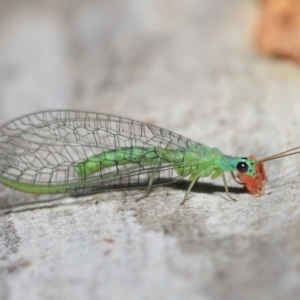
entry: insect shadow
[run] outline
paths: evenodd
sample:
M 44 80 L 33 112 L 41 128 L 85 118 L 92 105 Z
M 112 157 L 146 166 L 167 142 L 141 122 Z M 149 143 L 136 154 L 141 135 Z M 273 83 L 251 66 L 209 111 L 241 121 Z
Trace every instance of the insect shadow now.
M 200 181 L 194 184 L 192 191 L 191 189 L 191 193 L 208 194 L 212 194 L 222 192 L 220 193 L 224 192 L 224 185 L 217 185 L 213 183 L 202 182 Z M 189 181 L 181 180 L 183 181 L 179 181 L 172 184 L 172 188 L 179 190 L 183 190 L 186 191 L 189 186 L 190 182 Z M 229 187 L 230 192 L 234 194 L 244 194 L 245 190 L 243 186 L 239 187 Z

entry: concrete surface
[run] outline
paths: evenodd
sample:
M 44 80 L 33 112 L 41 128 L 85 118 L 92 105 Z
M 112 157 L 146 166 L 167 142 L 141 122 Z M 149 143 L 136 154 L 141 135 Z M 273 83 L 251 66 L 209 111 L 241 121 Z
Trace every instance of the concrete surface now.
M 62 0 L 58 1 L 1 1 L 0 6 L 0 116 L 3 123 L 21 115 L 43 109 L 68 108 L 103 112 L 151 122 L 233 155 L 254 155 L 264 157 L 300 144 L 300 68 L 290 62 L 271 60 L 258 56 L 252 46 L 252 34 L 259 9 L 259 2 L 252 0 L 159 1 L 155 0 L 97 1 Z M 228 177 L 232 195 L 239 199 L 235 204 L 226 197 L 221 180 L 198 182 L 185 206 L 179 206 L 188 184 L 183 183 L 153 189 L 149 197 L 139 202 L 134 200 L 143 193 L 139 190 L 115 191 L 74 199 L 69 198 L 40 204 L 34 208 L 22 204 L 35 202 L 38 197 L 17 192 L 1 186 L 0 206 L 3 212 L 12 205 L 19 204 L 9 213 L 0 215 L 0 300 L 30 299 L 299 299 L 300 295 L 300 160 L 298 155 L 265 164 L 268 178 L 265 195 L 257 199 L 246 193 Z

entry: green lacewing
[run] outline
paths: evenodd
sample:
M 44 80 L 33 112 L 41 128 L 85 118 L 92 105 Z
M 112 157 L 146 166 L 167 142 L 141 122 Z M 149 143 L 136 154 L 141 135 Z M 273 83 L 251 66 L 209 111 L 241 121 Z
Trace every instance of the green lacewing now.
M 209 147 L 162 128 L 126 118 L 92 112 L 69 110 L 55 110 L 38 112 L 26 115 L 11 121 L 0 127 L 0 182 L 5 185 L 24 192 L 40 194 L 67 193 L 80 195 L 115 189 L 135 187 L 146 187 L 145 197 L 153 185 L 169 183 L 188 176 L 190 183 L 182 202 L 184 203 L 197 180 L 206 177 L 213 179 L 222 176 L 226 193 L 230 199 L 235 200 L 229 193 L 224 172 L 228 171 L 235 179 L 233 171 L 237 171 L 255 178 L 257 176 L 256 165 L 264 162 L 299 153 L 300 146 L 260 160 L 243 157 L 237 157 L 225 155 L 218 149 Z

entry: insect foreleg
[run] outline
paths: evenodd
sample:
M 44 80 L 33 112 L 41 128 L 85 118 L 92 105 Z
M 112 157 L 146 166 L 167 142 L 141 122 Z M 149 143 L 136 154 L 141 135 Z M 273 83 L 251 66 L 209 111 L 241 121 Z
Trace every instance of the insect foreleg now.
M 237 180 L 237 179 L 234 174 L 234 172 L 230 172 L 231 175 L 235 182 L 237 182 L 239 184 L 243 185 L 243 183 L 241 181 Z

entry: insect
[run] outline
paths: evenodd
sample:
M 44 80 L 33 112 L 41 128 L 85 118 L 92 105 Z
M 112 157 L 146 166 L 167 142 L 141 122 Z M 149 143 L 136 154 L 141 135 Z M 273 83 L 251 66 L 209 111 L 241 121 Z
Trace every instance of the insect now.
M 266 181 L 266 176 L 264 168 L 263 163 L 259 163 L 255 165 L 257 176 L 253 178 L 253 177 L 246 175 L 243 173 L 238 173 L 238 176 L 240 180 L 241 180 L 245 187 L 248 192 L 256 197 L 261 197 L 264 193 L 264 185 Z M 253 160 L 255 159 L 255 158 L 252 154 L 248 157 Z
M 7 123 L 0 128 L 0 182 L 5 185 L 24 192 L 42 194 L 62 193 L 79 194 L 79 195 L 112 189 L 117 189 L 133 187 L 146 187 L 145 197 L 153 185 L 169 183 L 187 176 L 190 182 L 181 204 L 185 202 L 191 190 L 198 179 L 209 176 L 213 179 L 222 176 L 226 193 L 230 199 L 235 200 L 229 193 L 224 172 L 229 171 L 234 176 L 234 170 L 252 177 L 257 175 L 255 166 L 260 163 L 298 153 L 299 147 L 259 160 L 243 157 L 236 157 L 224 155 L 220 150 L 209 147 L 162 128 L 125 118 L 90 112 L 66 110 L 56 110 L 38 112 L 21 117 Z

